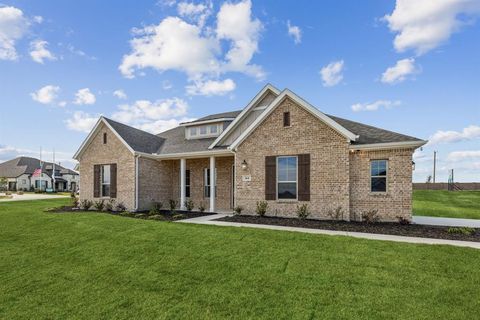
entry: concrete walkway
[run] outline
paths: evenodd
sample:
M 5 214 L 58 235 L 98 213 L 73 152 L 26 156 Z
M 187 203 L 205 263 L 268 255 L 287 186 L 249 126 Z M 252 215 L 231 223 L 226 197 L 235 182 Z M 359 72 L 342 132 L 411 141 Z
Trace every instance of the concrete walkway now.
M 480 220 L 474 219 L 447 218 L 436 217 L 424 216 L 413 216 L 412 222 L 416 224 L 427 225 L 446 226 L 459 227 L 465 227 L 480 228 Z
M 16 194 L 12 194 L 12 198 L 8 199 L 0 199 L 0 202 L 20 201 L 31 200 L 53 199 L 58 198 L 67 198 L 70 196 L 61 195 L 41 194 L 26 194 L 20 195 Z M 0 194 L 0 195 L 4 195 L 5 194 Z
M 267 225 L 217 221 L 212 221 L 214 220 L 228 216 L 227 214 L 216 214 L 212 215 L 182 220 L 177 221 L 180 223 L 188 223 L 220 226 L 241 227 L 245 227 L 261 229 L 277 230 L 327 235 L 346 236 L 365 239 L 376 240 L 411 243 L 420 244 L 443 245 L 447 245 L 480 249 L 480 242 L 461 241 L 440 239 L 413 237 L 366 233 L 355 232 L 339 231 L 293 227 Z

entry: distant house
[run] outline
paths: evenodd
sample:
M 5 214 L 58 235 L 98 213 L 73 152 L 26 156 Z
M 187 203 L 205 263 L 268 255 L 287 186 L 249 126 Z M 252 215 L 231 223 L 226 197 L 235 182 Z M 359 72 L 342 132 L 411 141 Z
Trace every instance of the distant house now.
M 412 155 L 415 149 L 425 144 L 424 140 L 325 114 L 288 89 L 281 91 L 267 84 L 243 110 L 211 115 L 192 121 L 156 135 L 101 117 L 75 155 L 81 166 L 80 199 L 114 199 L 133 211 L 148 209 L 153 202 L 169 203 L 170 199 L 177 201 L 183 210 L 188 199 L 198 205 L 202 203 L 212 212 L 231 211 L 236 206 L 242 206 L 244 214 L 255 214 L 257 203 L 264 200 L 268 203 L 267 215 L 294 216 L 298 205 L 307 205 L 312 213 L 310 217 L 319 219 L 332 218 L 334 212 L 340 212 L 334 219 L 359 220 L 364 213 L 377 212 L 382 221 L 397 221 L 398 217 L 410 219 L 412 211 Z
M 12 191 L 26 191 L 38 189 L 40 190 L 53 189 L 54 178 L 55 176 L 55 191 L 77 191 L 79 184 L 79 174 L 74 171 L 56 164 L 55 165 L 55 174 L 53 171 L 53 163 L 49 162 L 42 162 L 42 170 L 40 175 L 34 177 L 32 176 L 35 170 L 40 168 L 40 160 L 35 158 L 27 157 L 19 157 L 0 164 L 0 178 L 7 178 L 7 190 Z

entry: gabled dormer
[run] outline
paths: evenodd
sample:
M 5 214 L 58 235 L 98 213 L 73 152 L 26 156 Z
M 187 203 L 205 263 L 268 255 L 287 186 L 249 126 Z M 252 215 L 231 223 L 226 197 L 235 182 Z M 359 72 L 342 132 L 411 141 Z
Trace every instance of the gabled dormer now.
M 228 112 L 209 116 L 190 122 L 180 124 L 185 128 L 185 138 L 189 140 L 196 139 L 211 138 L 215 138 L 221 135 L 223 132 L 239 113 L 235 111 L 233 112 Z

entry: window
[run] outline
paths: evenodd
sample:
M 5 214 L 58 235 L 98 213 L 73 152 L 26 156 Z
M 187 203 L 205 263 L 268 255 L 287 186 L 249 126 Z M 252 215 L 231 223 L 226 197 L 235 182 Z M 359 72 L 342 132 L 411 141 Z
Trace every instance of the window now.
M 104 197 L 109 197 L 110 195 L 110 165 L 102 165 L 101 168 L 101 196 Z
M 290 156 L 288 157 L 277 157 L 277 199 L 297 199 L 297 156 Z
M 209 127 L 209 131 L 212 135 L 213 134 L 217 133 L 218 129 L 218 126 L 216 125 L 210 125 Z
M 290 125 L 290 112 L 284 112 L 283 115 L 283 126 L 285 127 L 289 127 Z
M 185 186 L 185 197 L 189 198 L 190 196 L 190 170 L 186 170 L 185 181 L 186 181 Z
M 194 127 L 190 128 L 190 136 L 196 136 L 197 134 L 197 127 Z
M 205 168 L 204 171 L 204 197 L 206 198 L 210 198 L 210 170 L 209 168 Z M 217 173 L 215 168 L 215 179 L 214 184 L 215 192 L 215 196 L 217 195 L 216 178 Z
M 103 144 L 107 144 L 107 133 L 103 133 Z
M 207 133 L 207 127 L 205 126 L 201 126 L 200 129 L 200 135 L 206 135 Z
M 387 182 L 387 173 L 388 161 L 386 160 L 372 160 L 370 166 L 371 164 L 371 192 L 386 192 Z
M 27 184 L 26 179 L 22 179 L 22 184 L 26 184 L 26 182 Z

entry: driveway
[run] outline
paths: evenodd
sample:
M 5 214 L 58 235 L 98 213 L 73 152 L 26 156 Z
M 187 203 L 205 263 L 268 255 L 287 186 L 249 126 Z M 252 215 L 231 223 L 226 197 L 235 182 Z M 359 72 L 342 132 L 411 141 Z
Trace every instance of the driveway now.
M 47 199 L 64 198 L 69 198 L 69 196 L 63 195 L 40 194 L 25 194 L 21 195 L 13 194 L 11 199 L 0 199 L 0 202 L 16 201 L 35 200 Z M 4 193 L 0 193 L 0 195 L 5 195 Z
M 480 228 L 480 220 L 474 219 L 447 218 L 441 217 L 419 216 L 413 216 L 412 222 L 416 224 L 429 225 L 445 226 L 460 227 L 465 227 Z

